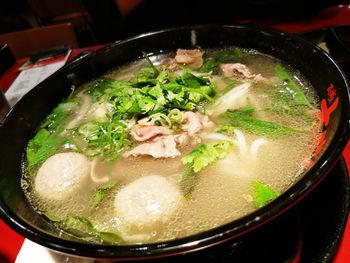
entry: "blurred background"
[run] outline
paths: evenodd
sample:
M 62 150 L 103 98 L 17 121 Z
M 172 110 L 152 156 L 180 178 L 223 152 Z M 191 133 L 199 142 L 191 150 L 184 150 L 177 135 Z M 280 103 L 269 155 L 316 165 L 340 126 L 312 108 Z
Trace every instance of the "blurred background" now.
M 253 21 L 258 22 L 274 19 L 284 22 L 306 19 L 320 15 L 328 7 L 349 3 L 349 0 L 291 0 L 287 1 L 273 0 L 220 0 L 210 1 L 188 0 L 167 1 L 161 0 L 64 0 L 57 1 L 52 0 L 13 0 L 9 1 L 2 1 L 0 11 L 0 43 L 8 42 L 16 57 L 26 56 L 30 52 L 65 42 L 73 47 L 85 47 L 99 44 L 103 44 L 135 35 L 142 32 L 176 26 L 196 24 L 219 23 L 230 24 L 239 21 Z

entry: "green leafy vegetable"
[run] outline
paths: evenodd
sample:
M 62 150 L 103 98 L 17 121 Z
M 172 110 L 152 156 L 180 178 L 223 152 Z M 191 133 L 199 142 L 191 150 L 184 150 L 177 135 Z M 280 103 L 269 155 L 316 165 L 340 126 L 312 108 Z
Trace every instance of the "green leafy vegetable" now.
M 244 55 L 244 53 L 241 49 L 237 48 L 233 49 L 221 50 L 214 51 L 208 54 L 205 54 L 204 60 L 203 64 L 199 70 L 202 72 L 210 72 L 217 73 L 218 69 L 218 66 L 223 63 L 236 63 L 240 61 Z
M 181 159 L 183 164 L 185 165 L 185 172 L 183 173 L 183 177 L 186 177 L 191 174 L 191 172 L 197 173 L 210 164 L 211 164 L 217 160 L 226 157 L 230 151 L 232 146 L 232 142 L 223 140 L 225 141 L 220 141 L 212 145 L 201 144 L 195 148 L 188 154 Z
M 35 136 L 34 138 L 30 140 L 27 146 L 26 151 L 26 155 L 29 168 L 43 161 L 56 150 L 58 146 L 57 143 L 57 134 L 50 134 L 50 132 L 45 129 L 41 129 Z
M 113 88 L 113 84 L 116 82 L 114 80 L 107 78 L 100 78 L 93 83 L 91 87 L 88 88 L 87 93 L 91 96 L 92 100 L 92 102 L 96 102 L 103 98 L 107 89 Z
M 45 120 L 41 125 L 41 128 L 45 128 L 51 131 L 53 131 L 59 127 L 62 126 L 62 122 L 64 122 L 70 115 L 78 104 L 78 101 L 75 99 L 67 99 L 67 100 L 61 103 L 49 114 Z
M 146 52 L 142 52 L 142 53 L 144 57 L 150 65 L 154 72 L 154 75 L 158 75 L 159 74 L 159 70 L 154 65 L 150 59 Z
M 295 118 L 296 117 L 305 121 L 305 124 L 309 124 L 314 121 L 314 117 L 312 113 L 315 109 L 310 108 L 309 106 L 303 105 L 296 103 L 289 91 L 284 90 L 282 86 L 282 89 L 278 89 L 272 97 L 271 104 L 266 109 L 267 111 L 280 116 L 287 117 L 291 117 Z
M 127 127 L 125 123 L 117 118 L 112 119 L 110 122 L 106 122 L 92 121 L 84 124 L 79 127 L 77 131 L 80 136 L 87 142 L 87 147 L 82 151 L 88 156 L 93 157 L 97 156 L 102 157 L 109 161 L 118 159 L 122 151 L 131 145 L 128 135 Z
M 169 118 L 172 124 L 172 126 L 175 124 L 180 124 L 182 120 L 182 112 L 180 110 L 176 109 L 172 109 L 168 114 L 168 118 Z
M 122 114 L 124 119 L 129 119 L 135 116 L 140 117 L 149 116 L 159 112 L 167 113 L 176 108 L 188 110 L 194 110 L 197 105 L 204 101 L 213 101 L 212 97 L 216 94 L 214 87 L 206 76 L 195 76 L 187 70 L 184 70 L 183 74 L 170 78 L 167 70 L 163 70 L 156 74 L 152 67 L 146 67 L 139 70 L 131 80 L 127 81 L 112 80 L 108 79 L 97 82 L 89 89 L 88 93 L 92 96 L 93 100 L 102 100 L 106 101 L 112 105 Z
M 112 243 L 115 244 L 120 244 L 123 240 L 120 235 L 116 233 L 100 231 L 95 228 L 91 221 L 86 218 L 77 216 L 69 216 L 63 220 L 62 223 L 63 224 L 65 228 L 80 232 L 83 234 L 87 234 L 90 235 L 95 236 L 106 242 Z
M 48 211 L 44 212 L 43 215 L 47 217 L 50 221 L 57 222 L 61 221 L 61 218 L 54 214 Z
M 91 235 L 97 232 L 94 227 L 92 223 L 86 218 L 78 216 L 68 216 L 63 222 L 66 228 L 68 229 L 72 229 L 76 231 L 77 231 Z
M 64 126 L 65 122 L 74 109 L 78 103 L 75 99 L 68 98 L 68 99 L 59 104 L 45 120 L 41 125 L 41 128 L 38 132 L 29 142 L 26 149 L 26 155 L 29 169 L 30 168 L 44 161 L 59 149 L 67 140 L 65 137 L 60 135 L 64 130 Z
M 268 203 L 274 199 L 278 196 L 278 193 L 269 187 L 257 181 L 253 181 L 252 184 L 253 186 L 255 207 L 259 207 L 263 206 Z
M 83 217 L 77 216 L 68 216 L 63 219 L 46 211 L 44 214 L 49 220 L 54 222 L 68 231 L 76 235 L 85 237 L 86 235 L 96 237 L 105 242 L 113 244 L 119 244 L 124 241 L 119 234 L 111 232 L 99 231 L 92 223 L 89 219 Z
M 109 190 L 110 190 L 115 187 L 118 183 L 117 181 L 113 181 L 108 183 L 107 184 L 102 186 L 103 187 L 98 188 L 93 197 L 93 207 L 97 207 L 102 202 Z
M 169 128 L 173 127 L 172 126 L 172 122 L 168 116 L 166 114 L 162 113 L 156 113 L 154 114 L 149 116 L 138 121 L 138 124 L 145 125 L 159 125 Z
M 277 136 L 289 134 L 297 131 L 293 129 L 285 126 L 284 126 L 271 122 L 254 118 L 253 116 L 254 108 L 250 107 L 245 107 L 240 109 L 234 110 L 228 110 L 224 115 L 229 122 L 229 124 L 223 125 L 220 127 L 218 131 L 223 133 L 227 132 L 231 132 L 235 129 L 241 129 L 247 132 L 253 133 L 259 135 L 273 136 Z
M 309 106 L 311 107 L 311 105 L 301 88 L 299 86 L 292 78 L 283 67 L 279 64 L 277 64 L 275 70 L 276 68 L 276 75 L 285 82 L 282 84 L 285 85 L 289 90 L 289 91 L 293 97 L 293 98 L 297 104 Z
M 232 142 L 224 140 L 216 143 L 212 145 L 202 144 L 199 145 L 181 159 L 184 166 L 184 170 L 182 174 L 181 187 L 183 192 L 186 199 L 190 199 L 193 190 L 197 179 L 197 173 L 209 165 L 220 159 L 224 158 L 228 155 L 231 150 L 232 146 Z
M 102 240 L 109 243 L 114 244 L 119 244 L 123 242 L 123 240 L 121 236 L 115 233 L 109 232 L 97 232 L 98 237 Z
M 302 119 L 305 123 L 305 127 L 306 127 L 313 123 L 314 119 L 313 113 L 316 109 L 308 100 L 304 94 L 302 90 L 298 85 L 286 71 L 279 63 L 276 67 L 276 75 L 283 81 L 271 87 L 275 89 L 272 95 L 272 99 L 266 110 L 271 113 L 288 118 L 289 117 Z

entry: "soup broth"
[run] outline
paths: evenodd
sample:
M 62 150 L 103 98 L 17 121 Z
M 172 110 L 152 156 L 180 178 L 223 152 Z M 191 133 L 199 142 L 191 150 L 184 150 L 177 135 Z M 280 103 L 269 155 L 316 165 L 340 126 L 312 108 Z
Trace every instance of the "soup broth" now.
M 242 217 L 269 203 L 295 183 L 305 170 L 315 148 L 315 142 L 320 130 L 318 101 L 311 85 L 299 72 L 276 58 L 255 51 L 232 47 L 227 49 L 193 50 L 179 49 L 174 53 L 149 56 L 116 69 L 95 80 L 76 89 L 69 98 L 60 103 L 45 120 L 27 146 L 22 188 L 34 209 L 64 231 L 89 242 L 104 243 L 151 243 L 181 238 L 214 228 Z

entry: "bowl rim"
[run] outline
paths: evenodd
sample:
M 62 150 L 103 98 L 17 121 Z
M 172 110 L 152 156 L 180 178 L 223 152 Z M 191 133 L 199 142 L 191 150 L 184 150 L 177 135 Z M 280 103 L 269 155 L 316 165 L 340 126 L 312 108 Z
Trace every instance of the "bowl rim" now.
M 8 208 L 4 201 L 0 199 L 0 216 L 10 227 L 25 237 L 37 243 L 54 250 L 83 257 L 88 257 L 114 259 L 136 259 L 151 258 L 175 255 L 180 253 L 194 251 L 206 248 L 240 236 L 272 220 L 279 215 L 293 206 L 318 185 L 336 163 L 348 141 L 350 128 L 350 113 L 343 110 L 341 118 L 347 120 L 339 124 L 332 140 L 323 154 L 306 173 L 314 174 L 314 176 L 303 176 L 291 187 L 271 202 L 247 215 L 224 225 L 193 235 L 186 237 L 168 241 L 148 244 L 122 245 L 91 244 L 83 242 L 79 242 L 58 238 L 32 226 L 25 221 Z M 335 60 L 313 44 L 296 35 L 291 34 L 273 29 L 258 26 L 234 24 L 235 25 L 224 25 L 214 24 L 212 25 L 201 25 L 174 27 L 144 33 L 122 40 L 116 41 L 96 51 L 92 56 L 98 56 L 119 45 L 134 41 L 138 39 L 161 34 L 172 31 L 193 30 L 210 27 L 215 29 L 226 28 L 231 29 L 238 28 L 250 30 L 258 30 L 276 36 L 283 37 L 287 36 L 315 50 L 336 68 L 344 82 L 344 86 L 349 87 L 349 83 L 345 74 Z M 84 62 L 90 56 L 85 56 L 66 65 L 48 78 L 53 77 L 65 70 L 68 70 Z M 18 106 L 19 101 L 11 110 L 7 115 L 0 126 L 4 125 L 8 119 Z M 44 81 L 22 97 L 21 101 L 27 99 L 37 87 L 44 85 L 46 81 Z M 350 92 L 347 88 L 347 99 L 345 107 L 350 105 Z

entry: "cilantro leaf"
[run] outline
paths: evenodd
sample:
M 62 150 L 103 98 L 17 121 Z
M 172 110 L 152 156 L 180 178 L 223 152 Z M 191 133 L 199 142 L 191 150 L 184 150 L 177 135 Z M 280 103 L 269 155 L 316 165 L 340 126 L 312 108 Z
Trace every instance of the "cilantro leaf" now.
M 96 102 L 100 100 L 104 96 L 105 92 L 105 90 L 112 87 L 114 83 L 114 82 L 112 79 L 108 78 L 101 78 L 97 80 L 87 89 L 87 93 L 91 96 L 92 100 L 92 102 Z
M 109 161 L 118 159 L 122 151 L 128 147 L 131 143 L 128 137 L 127 127 L 125 123 L 118 119 L 113 119 L 108 122 L 91 121 L 82 125 L 77 129 L 77 133 L 87 142 L 87 147 L 82 151 L 88 156 L 93 157 L 97 156 L 102 157 Z
M 211 164 L 217 160 L 226 157 L 231 150 L 232 144 L 230 141 L 221 141 L 211 145 L 201 144 L 195 148 L 188 154 L 181 159 L 186 168 L 183 177 L 189 176 L 191 169 L 195 173 L 197 173 L 207 166 Z
M 142 53 L 144 57 L 147 61 L 153 70 L 155 75 L 158 75 L 159 73 L 158 69 L 154 65 L 150 59 L 146 52 L 142 52 Z
M 184 166 L 184 170 L 182 174 L 181 187 L 183 192 L 186 199 L 190 199 L 193 190 L 197 179 L 197 174 L 203 169 L 209 165 L 220 159 L 224 158 L 228 155 L 231 150 L 232 146 L 232 142 L 224 140 L 216 143 L 212 145 L 202 144 L 199 145 L 181 159 Z
M 160 112 L 168 113 L 173 109 L 194 110 L 198 104 L 204 101 L 212 101 L 215 94 L 215 88 L 207 76 L 197 76 L 185 69 L 181 75 L 170 77 L 168 71 L 164 70 L 155 72 L 153 68 L 149 67 L 144 67 L 139 70 L 131 80 L 126 81 L 106 79 L 103 81 L 97 82 L 89 89 L 88 93 L 92 96 L 93 100 L 99 100 L 103 99 L 116 108 L 119 112 L 123 114 L 124 118 L 141 117 L 149 116 L 155 113 Z

